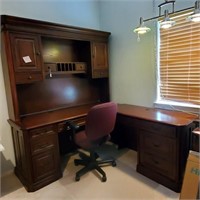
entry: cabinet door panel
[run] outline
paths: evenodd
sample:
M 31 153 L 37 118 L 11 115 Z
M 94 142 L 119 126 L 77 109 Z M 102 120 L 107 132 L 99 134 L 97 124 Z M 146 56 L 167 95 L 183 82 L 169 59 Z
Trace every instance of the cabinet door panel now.
M 34 71 L 41 71 L 42 61 L 41 63 L 40 46 L 40 40 L 38 36 L 36 35 L 31 35 L 15 34 L 11 34 L 11 43 L 13 44 L 11 48 L 12 48 L 13 57 L 14 61 L 14 68 L 15 72 L 21 72 L 29 70 Z
M 108 68 L 108 64 L 107 53 L 108 55 L 107 48 L 107 44 L 105 43 L 104 43 L 97 42 L 93 43 L 94 59 L 94 64 L 93 68 L 96 69 L 104 69 Z
M 108 77 L 108 47 L 106 42 L 93 42 L 92 45 L 92 50 L 93 54 L 92 59 L 92 77 L 95 78 L 101 78 Z

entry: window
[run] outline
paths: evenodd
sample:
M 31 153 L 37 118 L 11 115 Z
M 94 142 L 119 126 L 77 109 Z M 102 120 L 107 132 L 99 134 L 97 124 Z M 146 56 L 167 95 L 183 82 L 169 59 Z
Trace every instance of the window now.
M 187 14 L 181 15 L 174 17 L 176 24 L 172 28 L 166 29 L 158 29 L 159 44 L 158 53 L 158 80 L 159 84 L 158 89 L 158 101 L 168 101 L 180 103 L 184 103 L 192 105 L 199 107 L 200 105 L 200 23 L 196 23 L 187 21 L 186 18 L 189 13 Z

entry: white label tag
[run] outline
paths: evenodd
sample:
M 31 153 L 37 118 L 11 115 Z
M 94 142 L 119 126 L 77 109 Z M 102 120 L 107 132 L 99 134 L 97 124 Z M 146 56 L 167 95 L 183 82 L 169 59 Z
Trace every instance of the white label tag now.
M 29 63 L 32 62 L 32 61 L 29 56 L 24 56 L 23 59 L 25 63 Z

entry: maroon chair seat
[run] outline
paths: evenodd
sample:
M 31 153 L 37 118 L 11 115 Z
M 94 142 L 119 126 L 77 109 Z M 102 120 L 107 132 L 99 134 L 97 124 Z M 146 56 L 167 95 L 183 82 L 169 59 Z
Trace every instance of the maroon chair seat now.
M 76 145 L 85 150 L 89 151 L 89 157 L 85 154 L 80 154 L 81 159 L 75 159 L 74 161 L 75 165 L 83 165 L 84 167 L 76 173 L 76 178 L 74 180 L 79 181 L 81 176 L 90 171 L 95 169 L 96 170 L 102 175 L 102 181 L 104 182 L 107 180 L 105 172 L 99 167 L 106 164 L 112 164 L 112 166 L 116 166 L 116 163 L 114 159 L 106 160 L 97 160 L 98 156 L 96 152 L 95 151 L 98 146 L 100 146 L 110 139 L 110 134 L 114 128 L 116 119 L 117 109 L 117 104 L 113 102 L 106 102 L 108 103 L 103 103 L 95 106 L 91 108 L 86 117 L 85 131 L 76 132 L 74 135 L 74 141 Z

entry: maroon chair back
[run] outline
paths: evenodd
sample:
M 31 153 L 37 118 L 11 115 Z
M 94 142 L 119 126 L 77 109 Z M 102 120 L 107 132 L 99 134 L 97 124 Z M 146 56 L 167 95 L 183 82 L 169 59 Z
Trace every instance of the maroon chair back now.
M 86 134 L 89 140 L 94 141 L 99 139 L 105 136 L 110 134 L 114 128 L 116 119 L 117 109 L 117 104 L 113 102 L 106 102 L 108 103 L 103 103 L 95 106 L 91 108 L 91 109 L 88 113 L 86 118 L 85 131 Z

